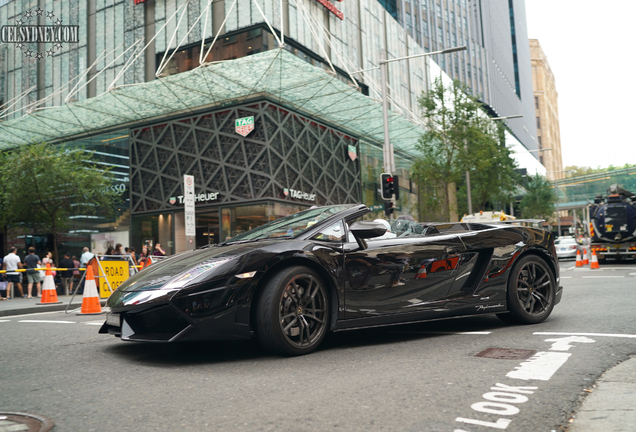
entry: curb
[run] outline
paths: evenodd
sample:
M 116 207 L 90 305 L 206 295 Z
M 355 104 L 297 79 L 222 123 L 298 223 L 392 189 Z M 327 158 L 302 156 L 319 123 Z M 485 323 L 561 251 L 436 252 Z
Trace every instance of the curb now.
M 45 312 L 51 312 L 64 311 L 68 306 L 70 310 L 81 307 L 83 303 L 79 302 L 80 303 L 76 303 L 66 304 L 60 304 L 35 306 L 29 306 L 20 308 L 4 310 L 0 310 L 0 317 L 5 317 L 9 316 L 22 315 Z M 100 301 L 102 307 L 106 306 L 106 298 Z

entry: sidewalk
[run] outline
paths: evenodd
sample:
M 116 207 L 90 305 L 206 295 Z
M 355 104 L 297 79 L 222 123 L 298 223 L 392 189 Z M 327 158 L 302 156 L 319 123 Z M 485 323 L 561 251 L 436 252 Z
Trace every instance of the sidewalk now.
M 72 296 L 58 295 L 58 300 L 63 303 L 57 304 L 36 305 L 41 299 L 35 298 L 31 299 L 21 298 L 16 298 L 4 301 L 0 301 L 0 317 L 15 315 L 20 315 L 43 312 L 64 311 L 67 307 Z M 72 303 L 69 307 L 69 311 L 81 307 L 82 303 L 82 295 L 76 295 Z M 106 304 L 106 299 L 101 300 L 102 307 Z
M 586 398 L 574 417 L 574 422 L 567 428 L 568 432 L 633 432 L 636 428 L 636 355 L 607 371 L 596 382 L 592 393 Z

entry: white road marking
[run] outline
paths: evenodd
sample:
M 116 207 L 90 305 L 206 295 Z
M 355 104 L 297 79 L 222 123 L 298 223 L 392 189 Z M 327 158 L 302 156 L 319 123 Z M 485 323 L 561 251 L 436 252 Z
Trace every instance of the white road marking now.
M 577 333 L 555 332 L 535 332 L 534 335 L 553 335 L 576 336 L 581 336 L 602 337 L 606 337 L 627 338 L 636 338 L 636 335 L 626 334 L 613 334 L 591 333 Z
M 592 343 L 597 341 L 583 336 L 568 336 L 570 337 L 547 339 L 544 341 L 549 342 L 554 342 L 549 350 L 558 351 L 568 351 L 572 347 L 571 343 L 577 342 L 578 343 Z
M 68 321 L 64 321 L 44 320 L 21 320 L 17 322 L 32 323 L 52 323 L 71 324 L 75 323 L 77 322 Z
M 409 334 L 419 334 L 442 335 L 487 335 L 493 332 L 455 332 L 433 331 L 392 331 L 388 333 Z
M 513 379 L 530 380 L 540 380 L 545 381 L 549 380 L 552 376 L 567 360 L 571 355 L 571 353 L 547 352 L 539 352 L 534 356 L 517 366 L 514 371 L 509 372 L 506 376 Z
M 624 278 L 624 276 L 582 276 L 582 278 Z
M 569 277 L 561 276 L 561 279 L 570 279 L 573 277 Z
M 0 320 L 0 322 L 9 322 L 12 320 Z
M 636 273 L 629 273 L 629 275 L 636 276 Z
M 98 323 L 94 322 L 88 322 L 86 323 L 82 323 L 86 325 L 91 325 L 100 326 L 104 324 L 103 322 Z

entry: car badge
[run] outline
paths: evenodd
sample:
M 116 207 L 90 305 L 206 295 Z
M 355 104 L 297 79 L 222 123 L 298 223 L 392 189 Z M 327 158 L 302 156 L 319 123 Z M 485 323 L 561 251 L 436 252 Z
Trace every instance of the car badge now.
M 254 129 L 254 116 L 242 118 L 235 120 L 235 131 L 239 134 L 245 137 L 251 133 Z

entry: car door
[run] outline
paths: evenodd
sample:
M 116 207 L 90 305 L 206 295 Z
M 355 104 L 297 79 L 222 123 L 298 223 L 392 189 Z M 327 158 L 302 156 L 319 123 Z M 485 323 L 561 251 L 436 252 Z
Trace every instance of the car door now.
M 465 250 L 462 241 L 455 235 L 437 235 L 433 236 L 402 237 L 368 241 L 368 248 L 362 249 L 355 243 L 349 242 L 345 244 L 345 290 L 346 318 L 359 318 L 400 313 L 419 312 L 438 307 L 444 300 L 458 273 L 462 254 Z

